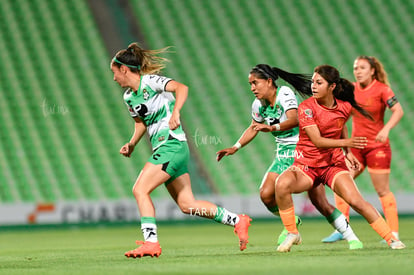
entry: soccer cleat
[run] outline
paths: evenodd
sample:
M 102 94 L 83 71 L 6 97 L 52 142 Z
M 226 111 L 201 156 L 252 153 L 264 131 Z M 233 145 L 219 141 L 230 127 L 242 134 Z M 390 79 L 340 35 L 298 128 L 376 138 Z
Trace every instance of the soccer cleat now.
M 147 242 L 140 241 L 136 241 L 136 244 L 141 246 L 133 250 L 129 251 L 124 254 L 127 257 L 140 258 L 144 256 L 149 256 L 153 257 L 154 256 L 158 257 L 160 256 L 162 251 L 159 242 L 154 243 L 146 241 Z
M 242 214 L 243 215 L 238 215 L 239 219 L 239 222 L 235 225 L 234 232 L 235 233 L 238 235 L 239 239 L 240 250 L 242 251 L 245 250 L 247 245 L 249 236 L 248 235 L 248 229 L 252 220 L 249 216 Z
M 363 243 L 361 241 L 357 240 L 350 240 L 352 241 L 348 241 L 350 251 L 351 250 L 355 250 L 364 248 L 363 247 Z
M 343 235 L 339 232 L 338 231 L 334 231 L 331 235 L 323 239 L 322 238 L 322 242 L 327 243 L 331 243 L 336 242 L 341 240 L 345 240 L 344 239 Z
M 286 238 L 282 243 L 282 244 L 278 246 L 277 251 L 280 252 L 289 252 L 292 246 L 294 245 L 298 245 L 302 243 L 302 239 L 299 233 L 296 234 L 292 233 L 288 233 Z
M 400 240 L 396 239 L 391 239 L 390 243 L 388 244 L 390 248 L 394 250 L 399 249 L 404 249 L 406 247 Z
M 277 245 L 279 245 L 285 240 L 288 233 L 288 232 L 285 227 L 282 232 L 280 234 L 278 238 Z M 297 228 L 300 225 L 302 225 L 302 222 L 299 216 L 295 216 Z

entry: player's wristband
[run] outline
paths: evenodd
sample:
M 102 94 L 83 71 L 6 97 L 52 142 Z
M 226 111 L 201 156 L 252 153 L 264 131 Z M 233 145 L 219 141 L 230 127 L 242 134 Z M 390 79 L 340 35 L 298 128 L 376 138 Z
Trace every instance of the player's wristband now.
M 281 128 L 279 123 L 274 125 L 275 127 L 275 131 L 280 131 Z
M 243 146 L 239 143 L 241 142 L 237 142 L 232 146 L 235 147 L 238 149 L 239 149 Z

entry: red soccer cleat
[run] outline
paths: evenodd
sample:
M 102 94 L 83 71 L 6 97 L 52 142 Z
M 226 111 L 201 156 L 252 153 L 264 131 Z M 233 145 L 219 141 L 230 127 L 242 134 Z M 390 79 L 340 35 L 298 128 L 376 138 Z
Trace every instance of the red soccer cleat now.
M 149 256 L 153 257 L 154 256 L 159 257 L 159 255 L 161 255 L 162 250 L 160 245 L 159 242 L 154 243 L 150 242 L 136 241 L 136 244 L 141 246 L 133 250 L 129 251 L 124 254 L 127 257 L 140 258 L 144 256 Z
M 234 232 L 238 235 L 239 239 L 240 250 L 242 251 L 245 250 L 247 245 L 249 236 L 248 235 L 248 229 L 252 220 L 249 216 L 242 214 L 237 216 L 239 217 L 239 221 L 235 226 Z

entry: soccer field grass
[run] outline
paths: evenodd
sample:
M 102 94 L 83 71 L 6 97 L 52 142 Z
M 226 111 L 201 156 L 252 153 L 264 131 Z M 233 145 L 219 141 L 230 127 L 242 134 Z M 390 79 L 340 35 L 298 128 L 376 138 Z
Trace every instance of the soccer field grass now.
M 230 227 L 208 221 L 204 222 L 168 224 L 160 222 L 158 232 L 163 251 L 159 258 L 146 257 L 141 259 L 125 258 L 122 253 L 136 247 L 135 240 L 142 238 L 138 225 L 112 226 L 48 229 L 30 229 L 0 230 L 0 274 L 174 274 L 348 274 L 413 274 L 414 264 L 414 218 L 400 218 L 400 237 L 408 247 L 403 250 L 392 250 L 380 242 L 380 238 L 363 219 L 357 218 L 351 219 L 352 226 L 364 244 L 364 250 L 350 251 L 345 241 L 332 244 L 324 244 L 319 241 L 332 232 L 330 225 L 322 219 L 305 219 L 300 229 L 303 239 L 303 244 L 293 247 L 290 253 L 277 253 L 275 244 L 277 236 L 282 228 L 280 220 L 268 221 L 253 221 L 250 232 L 250 242 L 246 251 L 239 251 L 237 238 Z

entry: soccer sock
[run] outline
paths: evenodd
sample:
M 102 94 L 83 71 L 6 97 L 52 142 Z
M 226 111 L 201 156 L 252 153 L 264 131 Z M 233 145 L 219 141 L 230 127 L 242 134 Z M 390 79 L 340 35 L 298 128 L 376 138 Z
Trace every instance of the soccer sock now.
M 336 208 L 335 208 L 333 212 L 330 216 L 326 218 L 331 225 L 339 232 L 343 235 L 344 239 L 348 241 L 357 240 L 359 240 L 357 236 L 354 233 L 345 216 Z
M 279 209 L 277 205 L 273 207 L 267 207 L 266 205 L 266 207 L 272 214 L 276 216 L 280 216 L 279 211 Z
M 285 226 L 286 230 L 290 233 L 298 234 L 299 233 L 297 229 L 296 222 L 294 207 L 293 205 L 292 207 L 285 210 L 280 210 L 279 208 L 279 213 L 284 226 Z
M 371 227 L 388 243 L 390 243 L 393 236 L 390 228 L 382 217 L 380 216 L 377 220 L 370 224 Z
M 398 213 L 396 201 L 396 200 L 393 193 L 391 192 L 386 195 L 382 197 L 379 198 L 381 202 L 385 218 L 387 222 L 393 233 L 397 233 L 397 235 L 399 230 Z
M 336 205 L 336 207 L 346 218 L 348 222 L 349 220 L 350 206 L 339 196 L 335 193 L 334 196 L 335 201 Z
M 236 226 L 234 225 L 237 224 L 240 218 L 239 218 L 237 214 L 231 212 L 226 209 L 221 207 L 217 207 L 217 210 L 215 215 L 213 219 L 217 222 L 232 226 Z
M 158 242 L 157 234 L 157 230 L 156 221 L 155 217 L 141 217 L 141 228 L 144 238 L 144 240 L 150 242 L 154 242 L 154 243 Z

